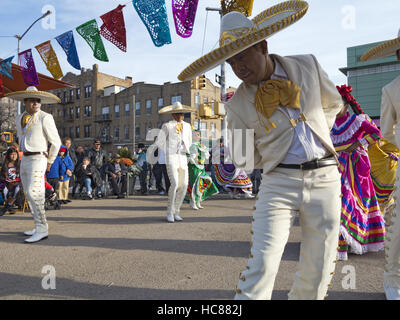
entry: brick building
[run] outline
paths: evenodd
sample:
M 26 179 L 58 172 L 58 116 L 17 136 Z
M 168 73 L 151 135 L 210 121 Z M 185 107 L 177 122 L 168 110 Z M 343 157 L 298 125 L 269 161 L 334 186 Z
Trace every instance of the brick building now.
M 220 88 L 215 86 L 207 79 L 205 90 L 192 90 L 190 81 L 173 83 L 167 82 L 161 85 L 141 82 L 132 83 L 132 77 L 119 78 L 99 72 L 97 63 L 91 70 L 82 69 L 79 75 L 69 73 L 61 80 L 77 85 L 73 88 L 52 90 L 62 101 L 59 105 L 44 106 L 43 110 L 52 113 L 61 137 L 72 137 L 75 146 L 80 145 L 90 148 L 95 138 L 99 138 L 103 143 L 103 148 L 109 153 L 115 152 L 121 147 L 126 145 L 131 152 L 140 143 L 151 144 L 151 141 L 146 141 L 146 135 L 151 128 L 161 128 L 162 124 L 170 120 L 171 115 L 159 115 L 158 111 L 163 107 L 172 104 L 176 101 L 203 110 L 202 104 L 220 100 Z M 212 105 L 210 105 L 210 113 L 208 119 L 199 121 L 196 114 L 189 114 L 185 115 L 185 121 L 189 122 L 195 127 L 199 126 L 209 138 L 220 138 L 221 120 L 213 114 Z

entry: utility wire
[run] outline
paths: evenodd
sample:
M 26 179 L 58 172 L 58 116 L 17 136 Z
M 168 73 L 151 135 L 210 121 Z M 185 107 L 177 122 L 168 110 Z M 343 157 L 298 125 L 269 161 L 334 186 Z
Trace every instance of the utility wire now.
M 207 27 L 208 13 L 208 11 L 207 11 L 205 23 L 203 38 L 202 51 L 201 56 L 203 56 L 204 49 L 205 39 Z

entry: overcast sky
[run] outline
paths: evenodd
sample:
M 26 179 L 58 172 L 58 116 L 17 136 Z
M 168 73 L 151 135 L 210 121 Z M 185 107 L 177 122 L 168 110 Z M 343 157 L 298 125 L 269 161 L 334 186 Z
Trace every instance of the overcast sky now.
M 45 74 L 50 75 L 35 48 L 40 43 L 50 40 L 58 56 L 64 74 L 71 72 L 78 73 L 67 63 L 65 54 L 54 38 L 67 31 L 73 30 L 82 68 L 90 68 L 97 63 L 101 72 L 120 77 L 131 76 L 134 82 L 144 81 L 150 83 L 178 82 L 177 75 L 187 66 L 201 56 L 204 39 L 204 54 L 217 47 L 219 35 L 220 18 L 217 12 L 209 12 L 207 17 L 206 7 L 220 7 L 220 0 L 200 0 L 192 37 L 184 39 L 176 34 L 172 15 L 171 0 L 166 0 L 172 43 L 159 48 L 154 46 L 152 40 L 130 1 L 124 9 L 124 14 L 127 32 L 127 53 L 123 53 L 107 40 L 103 39 L 110 62 L 105 63 L 95 59 L 90 48 L 75 30 L 77 26 L 96 17 L 99 27 L 102 23 L 101 15 L 128 1 L 122 0 L 0 0 L 1 9 L 0 18 L 0 57 L 4 59 L 17 53 L 17 40 L 13 38 L 4 38 L 3 36 L 21 35 L 33 21 L 42 15 L 42 10 L 47 4 L 55 8 L 55 28 L 45 28 L 38 22 L 25 36 L 21 44 L 21 51 L 32 48 L 37 71 Z M 400 25 L 400 0 L 337 0 L 333 1 L 323 0 L 309 0 L 309 11 L 300 21 L 268 39 L 270 52 L 282 55 L 290 55 L 311 53 L 315 55 L 336 85 L 346 83 L 346 77 L 337 69 L 347 65 L 346 47 L 396 38 Z M 254 0 L 252 18 L 263 10 L 280 2 L 273 0 Z M 227 86 L 237 87 L 240 83 L 227 65 Z M 220 74 L 220 69 L 216 68 L 205 75 L 213 81 L 216 73 Z M 12 62 L 17 63 L 17 56 Z

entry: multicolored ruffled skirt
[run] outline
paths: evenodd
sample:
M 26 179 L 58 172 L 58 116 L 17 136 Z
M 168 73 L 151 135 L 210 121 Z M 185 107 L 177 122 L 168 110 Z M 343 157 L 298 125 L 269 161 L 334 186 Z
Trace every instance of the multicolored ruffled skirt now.
M 374 187 L 370 174 L 370 164 L 367 153 L 363 150 L 358 149 L 350 154 L 343 152 L 339 152 L 339 170 L 342 175 L 342 197 L 341 220 L 338 255 L 338 260 L 347 260 L 347 253 L 363 254 L 372 251 L 377 251 L 384 250 L 385 232 L 385 225 L 382 213 L 381 213 Z
M 245 193 L 251 194 L 252 190 L 252 184 L 251 180 L 248 176 L 244 170 L 235 168 L 234 164 L 214 164 L 215 172 L 216 182 L 226 190 L 231 191 L 230 189 L 239 189 Z

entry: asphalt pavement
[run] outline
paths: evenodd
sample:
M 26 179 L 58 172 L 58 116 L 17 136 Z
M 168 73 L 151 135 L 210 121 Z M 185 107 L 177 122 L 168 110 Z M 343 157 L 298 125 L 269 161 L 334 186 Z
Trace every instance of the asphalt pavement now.
M 33 220 L 29 212 L 6 215 L 0 218 L 0 299 L 73 299 L 194 300 L 228 300 L 233 299 L 240 272 L 246 268 L 250 247 L 251 214 L 255 199 L 231 199 L 226 195 L 217 195 L 203 203 L 204 209 L 196 211 L 184 203 L 181 214 L 183 222 L 167 223 L 165 217 L 167 196 L 150 194 L 146 196 L 133 196 L 123 199 L 75 200 L 58 210 L 48 210 L 49 238 L 34 244 L 25 244 L 23 231 L 33 229 Z M 328 299 L 384 300 L 383 284 L 384 251 L 360 256 L 350 255 L 348 261 L 338 261 Z M 295 222 L 281 262 L 272 299 L 285 300 L 293 282 L 299 257 L 301 230 L 299 223 Z

